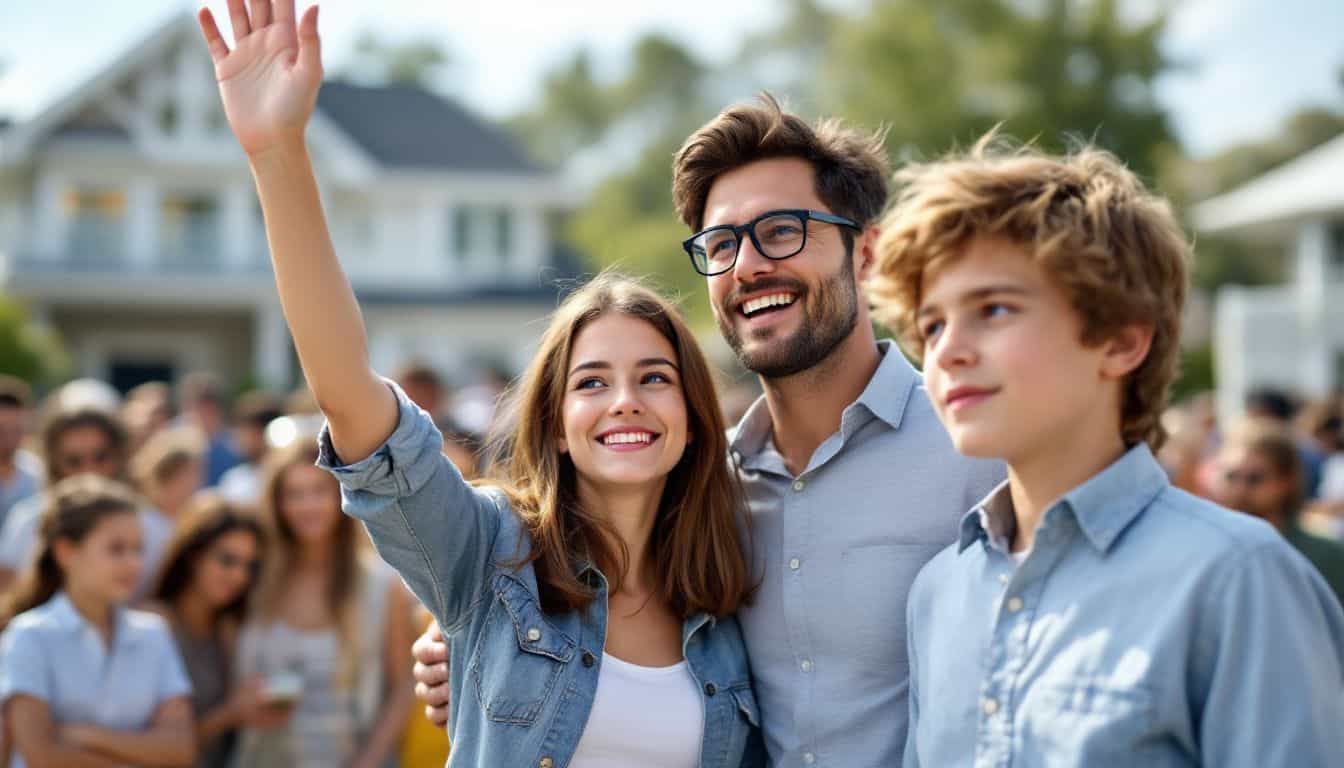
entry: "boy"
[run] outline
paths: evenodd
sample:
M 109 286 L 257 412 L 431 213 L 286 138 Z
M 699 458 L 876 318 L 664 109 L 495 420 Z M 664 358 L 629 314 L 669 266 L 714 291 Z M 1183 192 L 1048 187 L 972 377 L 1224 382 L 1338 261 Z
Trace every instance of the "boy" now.
M 987 138 L 966 156 L 909 168 L 897 176 L 902 189 L 885 222 L 870 292 L 879 319 L 902 330 L 923 362 L 929 395 L 958 452 L 1007 461 L 1010 478 L 962 519 L 959 542 L 936 556 L 918 575 L 909 597 L 910 721 L 904 765 L 1088 765 L 1324 766 L 1344 756 L 1344 613 L 1320 576 L 1268 525 L 1175 490 L 1152 455 L 1164 436 L 1159 419 L 1177 363 L 1180 316 L 1185 293 L 1187 244 L 1169 208 L 1108 154 L 1090 148 L 1062 159 L 1027 151 L 1000 152 Z

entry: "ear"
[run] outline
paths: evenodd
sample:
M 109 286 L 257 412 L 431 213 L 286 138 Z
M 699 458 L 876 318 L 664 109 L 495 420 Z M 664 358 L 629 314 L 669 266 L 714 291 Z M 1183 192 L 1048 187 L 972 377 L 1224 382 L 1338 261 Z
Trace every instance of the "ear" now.
M 1123 328 L 1103 344 L 1103 353 L 1101 373 L 1104 378 L 1115 380 L 1121 379 L 1133 372 L 1144 362 L 1151 348 L 1154 332 L 1153 326 L 1135 324 Z
M 867 281 L 874 267 L 876 258 L 876 244 L 881 230 L 876 224 L 867 228 L 856 236 L 854 244 L 854 270 L 856 282 L 860 286 Z
M 67 571 L 71 562 L 78 554 L 78 548 L 76 544 L 68 539 L 62 538 L 56 538 L 52 543 L 52 553 L 54 558 L 62 571 Z

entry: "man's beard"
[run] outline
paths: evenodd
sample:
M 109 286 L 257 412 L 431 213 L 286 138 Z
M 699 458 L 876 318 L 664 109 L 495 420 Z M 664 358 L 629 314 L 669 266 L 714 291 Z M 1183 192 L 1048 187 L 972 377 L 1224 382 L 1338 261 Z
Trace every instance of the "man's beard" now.
M 743 366 L 766 379 L 784 378 L 812 368 L 828 357 L 852 332 L 858 320 L 858 296 L 853 284 L 853 257 L 847 257 L 839 271 L 823 280 L 815 291 L 804 289 L 798 282 L 766 280 L 741 288 L 728 297 L 727 305 L 733 305 L 737 295 L 774 287 L 786 288 L 797 295 L 795 303 L 801 303 L 804 316 L 799 328 L 790 336 L 765 343 L 755 350 L 748 351 L 734 324 L 736 309 L 721 308 L 716 317 L 721 333 Z M 815 295 L 815 306 L 810 302 Z

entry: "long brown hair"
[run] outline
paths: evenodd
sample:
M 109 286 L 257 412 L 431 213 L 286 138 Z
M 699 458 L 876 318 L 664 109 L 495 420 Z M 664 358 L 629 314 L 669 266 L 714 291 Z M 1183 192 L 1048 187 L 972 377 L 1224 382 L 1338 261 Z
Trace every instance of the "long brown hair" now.
M 556 438 L 563 433 L 561 415 L 573 341 L 588 324 L 606 315 L 619 314 L 644 320 L 668 340 L 677 355 L 690 433 L 695 438 L 668 476 L 650 541 L 656 588 L 673 611 L 683 619 L 702 611 L 719 617 L 733 612 L 749 593 L 747 566 L 738 541 L 737 516 L 742 509 L 740 488 L 727 463 L 725 430 L 710 368 L 692 334 L 670 303 L 634 279 L 605 272 L 567 297 L 554 314 L 534 358 L 508 398 L 509 414 L 500 420 L 493 442 L 497 459 L 484 482 L 501 486 L 532 539 L 532 548 L 521 564 L 533 563 L 544 609 L 554 613 L 586 608 L 596 595 L 577 575 L 583 559 L 604 570 L 613 591 L 618 589 L 630 557 L 612 524 L 579 505 L 574 466 L 569 456 L 559 451 Z
M 287 446 L 272 453 L 266 461 L 261 502 L 262 519 L 270 534 L 262 576 L 254 597 L 255 614 L 263 620 L 272 621 L 279 616 L 279 602 L 286 584 L 292 576 L 297 537 L 283 515 L 284 479 L 289 470 L 300 465 L 314 466 L 318 457 L 316 440 L 298 439 Z M 343 654 L 343 662 L 338 672 L 338 681 L 347 684 L 354 680 L 359 649 L 360 592 L 364 574 L 361 564 L 364 554 L 356 521 L 338 510 L 333 554 L 330 563 L 331 572 L 325 597 L 329 615 L 335 620 Z M 332 475 L 323 474 L 339 500 L 339 483 Z
M 56 541 L 62 539 L 77 543 L 82 541 L 107 517 L 123 514 L 136 514 L 138 509 L 135 498 L 130 491 L 120 483 L 94 475 L 82 474 L 61 480 L 49 489 L 47 502 L 41 517 L 36 555 L 0 602 L 0 626 L 5 625 L 16 616 L 46 602 L 64 586 L 65 575 L 56 559 L 54 547 Z
M 260 520 L 251 511 L 232 503 L 215 493 L 202 493 L 192 500 L 177 524 L 177 528 L 164 553 L 161 566 L 151 594 L 153 598 L 169 608 L 193 581 L 201 557 L 223 536 L 236 531 L 245 531 L 251 534 L 257 542 L 259 552 L 265 552 L 266 535 Z M 240 623 L 245 615 L 250 595 L 257 585 L 254 577 L 246 591 L 233 601 L 217 610 L 211 620 L 216 624 L 224 618 Z

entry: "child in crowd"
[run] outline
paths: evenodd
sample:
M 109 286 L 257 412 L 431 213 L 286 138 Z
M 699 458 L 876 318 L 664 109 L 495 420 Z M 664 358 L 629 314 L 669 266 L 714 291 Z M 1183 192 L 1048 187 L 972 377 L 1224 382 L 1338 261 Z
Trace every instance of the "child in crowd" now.
M 107 766 L 124 765 L 187 766 L 194 760 L 195 746 L 189 698 L 191 687 L 167 626 L 160 616 L 125 608 L 141 578 L 143 540 L 135 498 L 119 484 L 98 476 L 83 475 L 63 480 L 50 490 L 39 530 L 38 552 L 0 607 L 0 622 L 8 623 L 0 640 L 0 697 L 5 725 L 11 741 L 11 765 Z

